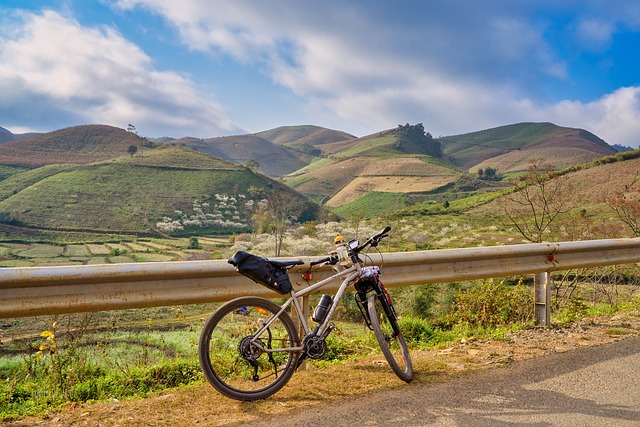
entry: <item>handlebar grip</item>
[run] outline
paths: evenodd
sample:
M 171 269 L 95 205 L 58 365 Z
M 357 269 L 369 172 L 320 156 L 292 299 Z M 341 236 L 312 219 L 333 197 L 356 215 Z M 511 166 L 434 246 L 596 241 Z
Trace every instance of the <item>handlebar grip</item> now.
M 389 225 L 387 225 L 382 231 L 372 237 L 372 240 L 377 240 L 381 238 L 390 231 L 391 231 L 391 226 Z
M 328 257 L 315 261 L 310 262 L 310 266 L 312 266 L 320 264 L 331 261 L 331 257 Z

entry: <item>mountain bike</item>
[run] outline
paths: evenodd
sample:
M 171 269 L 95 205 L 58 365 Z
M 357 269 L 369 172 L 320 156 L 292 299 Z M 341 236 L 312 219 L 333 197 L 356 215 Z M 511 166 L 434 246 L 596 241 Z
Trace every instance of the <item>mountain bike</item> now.
M 380 280 L 379 266 L 367 266 L 359 254 L 368 247 L 374 248 L 387 236 L 392 227 L 388 226 L 361 244 L 356 239 L 346 243 L 338 241 L 337 249 L 327 257 L 309 262 L 309 269 L 304 276 L 309 280 L 312 266 L 331 264 L 338 273 L 298 291 L 293 290 L 287 271 L 294 266 L 305 264 L 302 260 L 279 261 L 262 258 L 240 251 L 229 260 L 242 274 L 289 297 L 282 306 L 262 297 L 241 297 L 225 303 L 214 312 L 205 323 L 199 340 L 199 357 L 202 370 L 209 383 L 222 394 L 234 399 L 248 401 L 267 398 L 281 389 L 305 359 L 320 359 L 328 351 L 326 337 L 337 327 L 331 320 L 338 303 L 349 285 L 355 288 L 354 297 L 367 326 L 373 331 L 385 357 L 393 371 L 401 379 L 408 382 L 413 378 L 413 370 L 410 356 L 389 294 Z M 334 296 L 324 294 L 313 312 L 311 327 L 298 298 L 313 293 L 329 283 L 341 279 L 342 283 Z M 297 328 L 287 310 L 296 313 L 300 326 L 304 332 L 300 338 Z

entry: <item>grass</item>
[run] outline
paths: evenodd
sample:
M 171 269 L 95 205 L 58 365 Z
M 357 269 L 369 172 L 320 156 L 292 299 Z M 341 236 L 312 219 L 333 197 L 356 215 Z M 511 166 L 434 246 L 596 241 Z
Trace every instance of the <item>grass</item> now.
M 407 197 L 406 193 L 376 192 L 370 192 L 353 202 L 346 204 L 334 209 L 337 214 L 344 217 L 351 217 L 360 214 L 364 214 L 366 218 L 371 218 L 385 214 L 391 211 L 397 210 L 406 206 L 407 202 Z
M 349 148 L 338 152 L 334 154 L 336 156 L 340 158 L 348 158 L 353 157 L 357 155 L 366 155 L 365 153 L 393 144 L 397 141 L 397 136 L 390 135 L 365 140 L 364 141 Z

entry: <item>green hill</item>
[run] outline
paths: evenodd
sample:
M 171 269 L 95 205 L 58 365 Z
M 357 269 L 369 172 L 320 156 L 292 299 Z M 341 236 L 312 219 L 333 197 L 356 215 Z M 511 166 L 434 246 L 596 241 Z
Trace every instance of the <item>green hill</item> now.
M 409 193 L 418 194 L 432 191 L 456 181 L 463 172 L 432 157 L 440 155 L 440 146 L 424 129 L 421 125 L 407 125 L 360 138 L 324 144 L 320 147 L 324 158 L 286 177 L 287 184 L 315 200 L 321 200 L 329 206 L 336 207 L 355 201 L 371 192 L 390 193 Z
M 142 156 L 125 156 L 107 161 L 83 165 L 52 165 L 18 173 L 0 182 L 0 218 L 14 226 L 72 231 L 113 232 L 129 234 L 194 234 L 207 232 L 221 234 L 249 230 L 247 225 L 257 203 L 266 194 L 273 191 L 291 192 L 305 208 L 304 215 L 311 219 L 317 209 L 285 186 L 243 167 L 190 150 L 173 146 L 144 151 Z
M 269 191 L 296 191 L 345 215 L 363 211 L 387 211 L 422 202 L 437 203 L 495 189 L 506 184 L 478 179 L 477 169 L 495 168 L 500 175 L 525 170 L 530 160 L 543 159 L 561 168 L 587 162 L 616 152 L 603 141 L 585 130 L 560 127 L 550 123 L 521 123 L 477 132 L 434 139 L 421 125 L 404 125 L 359 138 L 342 132 L 314 126 L 284 126 L 255 134 L 205 139 L 187 138 L 178 139 L 164 138 L 152 141 L 162 148 L 150 149 L 150 141 L 119 128 L 101 125 L 78 126 L 0 144 L 0 221 L 15 226 L 136 233 L 190 233 L 196 230 L 217 233 L 246 231 L 252 213 L 248 207 Z M 241 165 L 254 163 L 263 174 L 284 178 L 289 188 Z M 127 154 L 133 144 L 139 150 L 134 155 Z M 314 208 L 307 205 L 307 217 L 313 216 Z M 295 193 L 301 204 L 305 196 Z
M 562 127 L 549 123 L 521 123 L 465 134 L 439 138 L 444 157 L 454 165 L 473 172 L 480 168 L 492 167 L 502 173 L 526 170 L 529 160 L 542 159 L 560 168 L 587 162 L 599 157 L 615 154 L 615 150 L 598 137 L 584 130 Z

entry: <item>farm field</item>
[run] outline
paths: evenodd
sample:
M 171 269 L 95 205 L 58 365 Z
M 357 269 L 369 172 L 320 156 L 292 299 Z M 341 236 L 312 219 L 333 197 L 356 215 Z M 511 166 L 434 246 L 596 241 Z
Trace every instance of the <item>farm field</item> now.
M 208 259 L 222 246 L 228 246 L 228 239 L 204 238 L 200 241 L 201 249 L 188 249 L 188 239 L 170 239 L 128 242 L 108 243 L 67 244 L 22 243 L 0 242 L 0 268 L 48 266 L 81 265 L 144 262 L 157 262 L 176 261 L 194 259 Z

